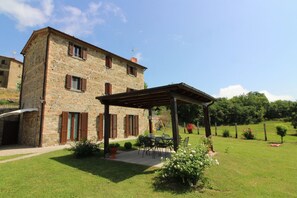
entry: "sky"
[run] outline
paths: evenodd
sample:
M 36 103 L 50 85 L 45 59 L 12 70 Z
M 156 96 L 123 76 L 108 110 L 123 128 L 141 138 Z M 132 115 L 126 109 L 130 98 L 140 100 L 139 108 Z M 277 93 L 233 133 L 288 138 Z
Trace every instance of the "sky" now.
M 136 57 L 139 63 L 148 68 L 145 72 L 145 81 L 149 87 L 153 87 L 183 82 L 215 97 L 225 97 L 229 98 L 253 91 L 264 93 L 271 102 L 279 99 L 296 101 L 297 97 L 297 10 L 297 1 L 283 0 L 181 0 L 113 0 L 108 1 L 84 0 L 0 0 L 0 20 L 1 28 L 0 35 L 0 55 L 14 57 L 22 61 L 21 51 L 33 31 L 49 26 L 67 33 L 92 44 L 128 59 Z

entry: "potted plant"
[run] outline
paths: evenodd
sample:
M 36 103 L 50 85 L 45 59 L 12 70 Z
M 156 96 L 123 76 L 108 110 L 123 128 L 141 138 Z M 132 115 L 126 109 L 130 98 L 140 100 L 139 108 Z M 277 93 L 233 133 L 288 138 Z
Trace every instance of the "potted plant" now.
M 118 143 L 112 143 L 108 145 L 108 149 L 110 154 L 110 158 L 113 159 L 115 159 L 116 151 L 117 153 L 118 147 L 121 145 Z

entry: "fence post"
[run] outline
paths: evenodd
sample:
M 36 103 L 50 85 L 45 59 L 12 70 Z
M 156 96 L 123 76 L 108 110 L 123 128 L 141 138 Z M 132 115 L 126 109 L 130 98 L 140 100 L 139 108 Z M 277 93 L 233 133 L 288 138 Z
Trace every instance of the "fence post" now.
M 267 141 L 267 137 L 266 128 L 266 123 L 264 123 L 264 133 L 265 141 Z
M 199 121 L 197 121 L 197 132 L 199 136 Z
M 237 123 L 235 123 L 235 131 L 236 135 L 235 133 L 235 138 L 238 138 Z
M 217 123 L 215 121 L 215 136 L 217 136 Z
M 186 125 L 184 121 L 183 126 L 184 124 L 184 133 L 186 133 Z

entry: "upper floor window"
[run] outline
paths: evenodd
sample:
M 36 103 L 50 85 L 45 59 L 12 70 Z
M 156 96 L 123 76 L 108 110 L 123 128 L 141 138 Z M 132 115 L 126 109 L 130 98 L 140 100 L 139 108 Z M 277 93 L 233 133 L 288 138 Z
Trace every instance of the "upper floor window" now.
M 136 77 L 137 77 L 137 68 L 132 66 L 127 65 L 127 74 L 132 75 Z
M 86 81 L 87 83 L 86 79 L 84 79 L 79 77 L 68 75 L 66 75 L 66 89 L 73 90 L 78 90 L 84 92 L 86 91 Z
M 109 83 L 105 83 L 105 95 L 111 95 L 112 93 L 112 85 Z
M 2 64 L 6 64 L 6 60 L 2 60 L 1 63 Z
M 106 56 L 105 59 L 105 66 L 108 68 L 112 68 L 112 57 L 108 56 Z
M 77 57 L 82 59 L 85 60 L 87 59 L 87 49 L 80 46 L 72 43 L 73 42 L 69 42 L 68 53 L 71 56 Z

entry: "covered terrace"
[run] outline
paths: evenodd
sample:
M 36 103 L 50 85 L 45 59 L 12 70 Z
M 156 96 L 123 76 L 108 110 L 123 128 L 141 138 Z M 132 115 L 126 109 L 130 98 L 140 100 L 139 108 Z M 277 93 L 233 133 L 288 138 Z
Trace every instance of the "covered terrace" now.
M 178 124 L 177 105 L 178 103 L 191 104 L 197 104 L 203 106 L 204 117 L 205 133 L 206 137 L 210 137 L 211 133 L 209 114 L 209 107 L 215 100 L 215 98 L 199 90 L 184 83 L 178 83 L 169 85 L 128 92 L 96 97 L 104 106 L 104 156 L 107 152 L 107 150 L 109 143 L 110 126 L 109 107 L 112 106 L 116 106 L 136 108 L 147 109 L 149 113 L 149 132 L 152 133 L 152 108 L 160 106 L 170 106 L 171 113 L 172 129 L 174 146 L 174 150 L 177 151 L 179 140 L 178 142 L 179 132 Z

